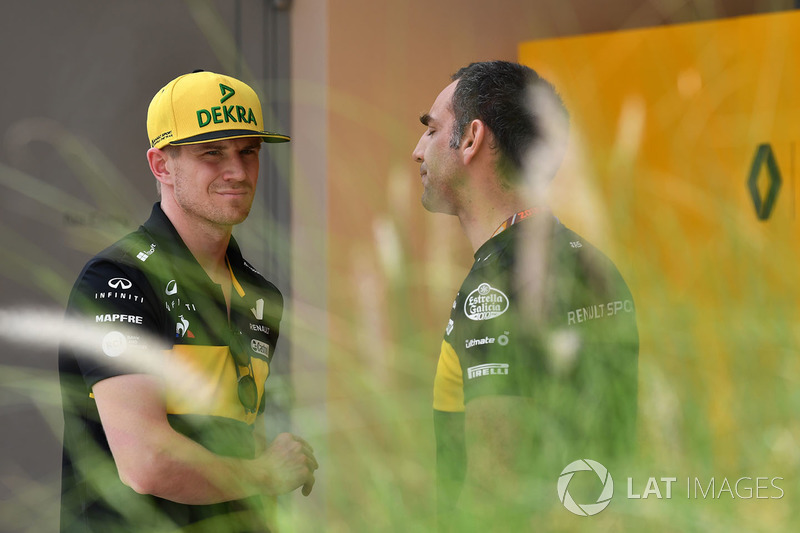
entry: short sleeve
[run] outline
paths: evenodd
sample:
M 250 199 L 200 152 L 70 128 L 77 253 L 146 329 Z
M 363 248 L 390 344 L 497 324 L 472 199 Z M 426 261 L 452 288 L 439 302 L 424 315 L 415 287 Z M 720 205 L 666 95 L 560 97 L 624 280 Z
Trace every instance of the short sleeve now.
M 158 373 L 158 354 L 164 347 L 164 339 L 159 337 L 159 322 L 156 298 L 145 276 L 138 270 L 108 261 L 95 261 L 86 266 L 74 286 L 67 308 L 66 316 L 68 333 L 61 341 L 62 357 L 73 357 L 78 370 L 89 388 L 101 380 L 121 374 Z
M 453 348 L 447 341 L 443 339 L 434 382 L 434 399 L 433 406 L 435 410 L 447 412 L 464 412 L 464 397 L 462 373 L 461 365 L 458 356 Z

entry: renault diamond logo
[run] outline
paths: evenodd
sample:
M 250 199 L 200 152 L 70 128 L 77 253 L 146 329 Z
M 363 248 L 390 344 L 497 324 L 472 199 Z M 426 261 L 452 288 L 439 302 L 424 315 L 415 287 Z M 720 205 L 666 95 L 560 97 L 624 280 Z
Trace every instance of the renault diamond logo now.
M 223 84 L 220 84 L 220 88 L 222 96 L 221 100 L 220 98 L 220 103 L 224 103 L 224 102 L 235 94 L 235 93 L 234 89 L 230 87 Z
M 762 144 L 757 147 L 755 156 L 752 163 L 750 173 L 747 182 L 748 187 L 758 219 L 763 220 L 768 220 L 773 209 L 781 187 L 782 181 L 781 174 L 776 161 L 772 148 L 770 144 Z M 762 173 L 762 169 L 766 171 L 766 194 L 762 195 L 759 186 L 760 177 Z

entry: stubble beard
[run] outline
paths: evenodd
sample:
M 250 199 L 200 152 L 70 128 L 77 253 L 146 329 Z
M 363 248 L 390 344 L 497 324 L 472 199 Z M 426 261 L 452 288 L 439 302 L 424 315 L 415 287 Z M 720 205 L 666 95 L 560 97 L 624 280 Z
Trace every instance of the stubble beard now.
M 452 209 L 448 201 L 443 200 L 441 194 L 437 196 L 436 194 L 428 189 L 424 189 L 421 199 L 421 203 L 426 210 L 432 213 L 448 214 L 452 214 Z
M 463 184 L 463 178 L 455 175 L 447 176 L 440 176 L 435 183 L 430 174 L 428 174 L 428 184 L 424 185 L 421 200 L 423 206 L 428 212 L 452 215 L 457 215 L 458 194 L 458 190 Z
M 244 222 L 249 215 L 254 198 L 252 194 L 239 200 L 239 205 L 219 205 L 214 203 L 215 195 L 214 189 L 210 187 L 206 190 L 208 196 L 198 198 L 198 196 L 191 194 L 192 185 L 187 178 L 180 176 L 175 180 L 174 195 L 176 204 L 189 216 L 215 226 L 230 227 Z M 223 198 L 218 199 L 223 202 L 228 201 Z

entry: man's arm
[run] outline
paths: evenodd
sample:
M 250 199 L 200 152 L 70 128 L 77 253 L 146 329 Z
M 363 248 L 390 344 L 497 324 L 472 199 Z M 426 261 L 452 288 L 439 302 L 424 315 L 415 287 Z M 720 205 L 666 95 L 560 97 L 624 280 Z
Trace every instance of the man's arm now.
M 447 412 L 434 410 L 434 426 L 436 442 L 436 469 L 437 525 L 439 531 L 450 531 L 453 527 L 455 511 L 464 480 L 466 469 L 466 460 L 464 434 L 464 412 Z
M 475 525 L 492 523 L 496 526 L 522 526 L 515 521 L 525 516 L 515 516 L 515 511 L 526 507 L 529 511 L 536 498 L 526 482 L 544 450 L 533 445 L 535 427 L 532 399 L 520 396 L 493 395 L 478 397 L 467 403 L 465 414 L 465 441 L 468 467 L 459 506 L 459 514 L 465 517 L 469 516 Z
M 122 482 L 138 492 L 185 504 L 196 505 L 210 504 L 243 498 L 256 494 L 280 494 L 289 492 L 302 485 L 304 495 L 310 493 L 314 480 L 313 472 L 318 466 L 310 446 L 298 437 L 285 433 L 278 436 L 261 455 L 252 460 L 246 460 L 219 456 L 174 430 L 167 420 L 162 383 L 158 377 L 142 374 L 128 374 L 105 379 L 94 385 L 93 392 L 103 426 Z

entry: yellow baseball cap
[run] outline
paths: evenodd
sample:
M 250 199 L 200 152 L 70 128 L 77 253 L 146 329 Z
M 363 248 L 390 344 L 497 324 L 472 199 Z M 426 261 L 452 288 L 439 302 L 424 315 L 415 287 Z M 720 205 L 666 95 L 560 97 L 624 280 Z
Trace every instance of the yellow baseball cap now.
M 216 140 L 250 137 L 260 137 L 265 142 L 289 142 L 290 136 L 264 131 L 261 104 L 254 90 L 246 84 L 232 77 L 206 71 L 198 71 L 178 77 L 171 81 L 154 96 L 148 108 L 147 127 L 151 147 L 161 148 L 169 144 L 174 145 L 196 144 Z

